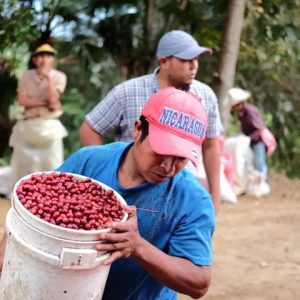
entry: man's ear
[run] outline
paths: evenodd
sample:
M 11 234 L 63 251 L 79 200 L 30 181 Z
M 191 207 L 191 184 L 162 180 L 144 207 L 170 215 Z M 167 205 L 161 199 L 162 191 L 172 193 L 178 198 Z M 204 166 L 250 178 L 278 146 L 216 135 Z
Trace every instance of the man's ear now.
M 135 141 L 139 139 L 141 134 L 141 122 L 140 120 L 136 120 L 135 123 L 133 137 Z
M 159 59 L 159 64 L 160 68 L 164 68 L 166 65 L 168 59 L 164 57 L 163 57 Z

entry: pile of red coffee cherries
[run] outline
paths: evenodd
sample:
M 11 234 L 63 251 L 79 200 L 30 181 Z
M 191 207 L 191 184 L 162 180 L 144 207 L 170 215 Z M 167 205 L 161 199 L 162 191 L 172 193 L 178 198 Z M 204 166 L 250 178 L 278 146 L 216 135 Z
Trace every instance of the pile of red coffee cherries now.
M 124 211 L 121 204 L 117 199 L 113 191 L 105 189 L 99 184 L 88 178 L 82 180 L 77 178 L 71 174 L 62 172 L 60 173 L 50 172 L 52 173 L 45 173 L 33 174 L 30 178 L 22 180 L 15 192 L 23 206 L 33 214 L 47 222 L 66 228 L 78 230 L 95 230 L 102 229 L 105 223 L 112 221 L 120 221 L 124 215 Z

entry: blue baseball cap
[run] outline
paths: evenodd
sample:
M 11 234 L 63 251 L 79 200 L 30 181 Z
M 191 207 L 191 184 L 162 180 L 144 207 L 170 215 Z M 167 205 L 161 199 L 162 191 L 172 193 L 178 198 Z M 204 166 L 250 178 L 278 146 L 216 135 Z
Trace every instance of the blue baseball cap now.
M 165 33 L 161 38 L 158 44 L 156 55 L 158 59 L 165 57 L 175 56 L 175 57 L 186 60 L 189 60 L 203 54 L 212 54 L 212 50 L 208 48 L 201 47 L 195 39 L 188 33 L 181 30 L 172 30 L 172 31 Z

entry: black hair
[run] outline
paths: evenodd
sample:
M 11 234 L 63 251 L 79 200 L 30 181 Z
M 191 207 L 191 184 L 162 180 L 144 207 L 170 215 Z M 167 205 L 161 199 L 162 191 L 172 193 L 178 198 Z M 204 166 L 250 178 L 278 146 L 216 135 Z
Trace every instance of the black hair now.
M 35 69 L 36 67 L 33 61 L 33 55 L 31 55 L 28 62 L 28 69 Z
M 139 141 L 140 142 L 141 142 L 148 136 L 149 132 L 149 123 L 146 119 L 145 116 L 141 115 L 139 119 L 141 121 L 141 125 L 140 129 L 141 131 L 141 135 Z
M 41 52 L 34 54 L 35 53 L 31 54 L 28 64 L 28 69 L 35 69 L 36 67 L 35 63 L 33 62 L 33 58 L 39 56 L 39 55 L 43 55 L 45 54 L 50 55 L 54 57 L 56 57 L 56 55 L 50 52 L 44 51 L 42 52 Z
M 33 52 L 32 57 L 35 57 L 40 55 L 41 56 L 47 54 L 45 55 L 49 55 L 55 57 L 56 56 L 53 52 L 45 51 L 40 51 L 42 52 L 34 53 Z

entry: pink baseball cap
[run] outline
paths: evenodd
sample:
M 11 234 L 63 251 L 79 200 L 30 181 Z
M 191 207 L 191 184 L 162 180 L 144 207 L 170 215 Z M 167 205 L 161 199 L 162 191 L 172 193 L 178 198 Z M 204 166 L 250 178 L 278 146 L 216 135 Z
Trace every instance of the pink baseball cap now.
M 193 162 L 197 166 L 199 161 L 201 146 L 206 136 L 207 124 L 207 114 L 201 103 L 201 99 L 189 92 L 184 91 L 171 87 L 167 87 L 159 91 L 149 98 L 142 110 L 141 115 L 143 115 L 149 123 L 149 141 L 153 151 L 159 154 L 183 157 L 187 158 Z

